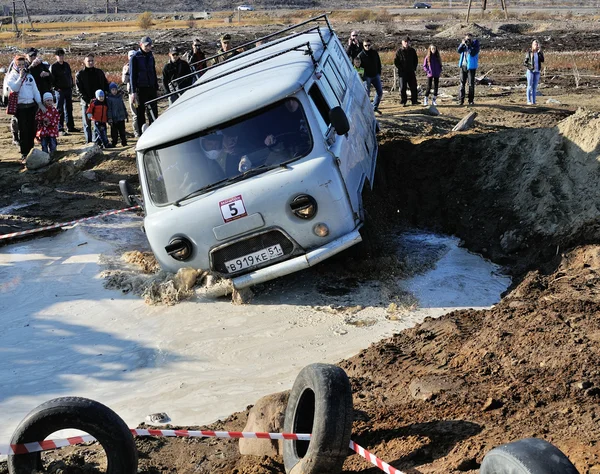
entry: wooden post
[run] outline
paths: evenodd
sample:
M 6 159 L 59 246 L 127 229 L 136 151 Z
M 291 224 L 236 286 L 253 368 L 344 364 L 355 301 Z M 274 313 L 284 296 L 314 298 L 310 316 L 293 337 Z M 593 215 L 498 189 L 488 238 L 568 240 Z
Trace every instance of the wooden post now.
M 468 7 L 466 19 L 466 23 L 469 23 L 470 13 L 472 2 L 472 0 L 469 0 L 468 5 Z
M 18 36 L 19 34 L 19 30 L 17 22 L 16 8 L 16 4 L 15 0 L 13 0 L 13 9 L 12 13 L 13 29 L 16 35 Z
M 482 20 L 484 17 L 484 13 L 486 9 L 487 4 L 487 0 L 482 0 L 482 7 L 481 14 Z
M 505 16 L 505 19 L 508 19 L 508 14 L 506 4 L 506 0 L 500 0 L 501 2 L 502 8 L 504 12 Z
M 115 0 L 115 13 L 118 13 L 118 0 Z
M 109 0 L 106 0 L 105 9 L 105 14 L 107 14 L 108 16 L 109 10 Z
M 28 20 L 30 24 L 31 30 L 35 29 L 34 28 L 26 3 L 26 0 L 23 0 L 24 9 L 26 13 Z

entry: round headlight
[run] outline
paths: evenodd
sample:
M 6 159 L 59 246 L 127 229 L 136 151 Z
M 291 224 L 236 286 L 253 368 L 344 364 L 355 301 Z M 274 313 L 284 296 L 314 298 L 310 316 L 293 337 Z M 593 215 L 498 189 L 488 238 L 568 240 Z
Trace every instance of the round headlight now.
M 165 248 L 165 251 L 173 258 L 180 261 L 184 261 L 190 258 L 192 254 L 192 244 L 189 240 L 184 237 L 177 237 L 173 238 Z
M 329 235 L 329 229 L 327 225 L 323 223 L 318 223 L 313 227 L 313 231 L 317 236 L 321 237 L 325 237 Z
M 295 197 L 290 204 L 290 207 L 294 215 L 302 219 L 312 219 L 316 215 L 317 211 L 317 203 L 315 199 L 311 196 L 304 194 L 302 194 Z

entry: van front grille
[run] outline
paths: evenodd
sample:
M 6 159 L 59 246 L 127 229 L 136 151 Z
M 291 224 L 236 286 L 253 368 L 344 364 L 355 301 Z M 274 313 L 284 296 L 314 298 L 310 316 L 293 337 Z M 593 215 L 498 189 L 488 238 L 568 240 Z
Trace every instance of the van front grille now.
M 252 236 L 225 246 L 215 249 L 211 251 L 211 267 L 213 271 L 229 276 L 252 271 L 286 259 L 294 253 L 295 247 L 295 243 L 280 231 L 276 230 L 272 230 L 267 232 Z M 279 244 L 283 252 L 282 256 L 267 261 L 236 272 L 228 272 L 225 263 L 253 253 L 261 251 L 278 244 Z

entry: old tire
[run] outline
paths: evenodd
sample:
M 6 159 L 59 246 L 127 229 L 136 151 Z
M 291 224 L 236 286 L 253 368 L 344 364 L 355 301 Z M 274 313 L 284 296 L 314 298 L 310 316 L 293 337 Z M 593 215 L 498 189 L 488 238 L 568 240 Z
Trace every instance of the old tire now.
M 578 474 L 577 469 L 559 449 L 551 444 L 541 439 L 533 438 L 528 438 L 497 447 L 485 455 L 480 470 L 480 474 Z
M 71 428 L 81 430 L 95 437 L 102 446 L 106 454 L 108 467 L 106 473 L 111 474 L 137 474 L 137 450 L 132 434 L 123 420 L 112 410 L 96 401 L 77 397 L 62 397 L 47 401 L 30 412 L 17 427 L 11 439 L 11 444 L 19 444 L 44 440 L 49 435 L 58 430 Z M 42 469 L 40 452 L 29 454 L 13 455 L 8 457 L 8 469 L 10 474 L 30 474 L 38 469 Z
M 335 474 L 341 472 L 342 466 L 348 453 L 353 419 L 353 410 L 351 386 L 347 375 L 341 368 L 327 364 L 312 364 L 302 369 L 295 381 L 289 397 L 284 424 L 284 433 L 312 433 L 311 441 L 283 441 L 283 454 L 285 470 L 287 474 Z

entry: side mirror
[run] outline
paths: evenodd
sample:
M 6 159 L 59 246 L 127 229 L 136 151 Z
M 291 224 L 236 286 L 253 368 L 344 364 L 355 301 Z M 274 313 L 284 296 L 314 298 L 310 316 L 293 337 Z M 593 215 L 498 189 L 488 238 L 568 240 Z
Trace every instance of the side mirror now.
M 332 125 L 335 130 L 337 135 L 344 135 L 348 133 L 350 129 L 350 125 L 347 117 L 344 111 L 339 105 L 329 110 L 329 118 Z
M 141 130 L 142 134 L 148 129 L 149 125 L 148 123 L 144 123 Z M 155 118 L 154 119 L 155 121 Z
M 120 180 L 119 185 L 122 196 L 127 206 L 132 206 L 135 204 L 132 198 L 135 194 L 132 185 L 126 180 Z

